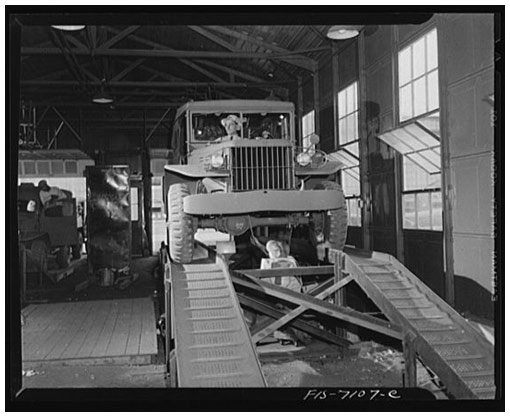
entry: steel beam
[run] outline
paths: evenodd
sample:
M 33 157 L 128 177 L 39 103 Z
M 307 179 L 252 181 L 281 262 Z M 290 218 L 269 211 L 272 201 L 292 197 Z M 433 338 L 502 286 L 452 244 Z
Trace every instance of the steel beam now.
M 59 134 L 62 127 L 63 127 L 64 123 L 62 120 L 61 122 L 54 134 L 52 138 L 47 147 L 48 151 L 50 149 L 53 144 L 56 140 L 58 135 Z
M 142 64 L 145 60 L 145 58 L 141 58 L 133 62 L 127 67 L 116 75 L 109 82 L 114 81 L 112 82 L 118 81 L 125 77 L 128 73 L 132 71 L 137 67 Z
M 163 115 L 156 124 L 147 136 L 144 141 L 145 143 L 149 141 L 154 132 L 161 123 L 168 113 L 170 112 L 171 108 L 168 108 Z
M 140 28 L 140 26 L 132 25 L 134 26 L 130 26 L 122 31 L 121 31 L 112 38 L 108 40 L 99 46 L 94 52 L 95 53 L 96 53 L 101 50 L 105 50 L 111 48 L 111 47 L 130 35 L 138 29 Z
M 299 60 L 299 54 L 323 50 L 325 48 L 313 48 L 305 50 L 272 53 L 242 52 L 201 51 L 165 50 L 151 49 L 153 50 L 133 49 L 97 49 L 94 55 L 107 57 L 124 56 L 141 57 L 164 58 L 198 58 L 221 59 L 281 59 L 285 58 L 286 60 L 295 59 Z M 21 48 L 21 55 L 59 55 L 63 53 L 59 48 L 48 48 L 25 47 Z M 90 50 L 82 48 L 73 48 L 68 51 L 76 55 L 83 55 L 90 56 Z
M 225 82 L 225 80 L 218 76 L 203 68 L 191 61 L 186 59 L 181 59 L 180 61 L 184 63 L 186 65 L 192 68 L 198 72 L 217 82 Z
M 179 59 L 179 61 L 214 80 L 218 82 L 222 82 L 226 81 L 216 75 L 197 65 L 191 61 L 184 59 Z M 130 39 L 134 40 L 140 43 L 157 49 L 172 50 L 173 49 L 163 44 L 157 43 L 141 37 L 139 36 L 131 35 Z M 112 28 L 107 28 L 110 32 L 117 33 L 119 32 Z M 166 76 L 163 78 L 167 78 Z
M 266 82 L 266 80 L 240 71 L 233 68 L 210 61 L 202 60 L 195 61 L 204 65 L 221 70 L 247 80 L 255 82 Z
M 267 86 L 268 87 L 275 87 L 282 84 L 286 84 L 293 81 L 285 81 L 253 83 L 236 82 L 232 83 L 228 82 L 211 82 L 171 81 L 119 81 L 107 83 L 109 87 L 129 87 L 133 88 L 140 87 L 166 88 L 177 87 L 230 87 L 241 88 Z M 69 86 L 80 85 L 79 81 L 57 80 L 28 80 L 20 82 L 22 86 L 45 86 L 52 85 Z M 101 82 L 95 81 L 91 81 L 86 84 L 90 86 L 101 86 Z
M 83 143 L 83 141 L 81 137 L 67 121 L 59 111 L 54 107 L 52 107 L 53 110 L 60 118 L 66 125 L 77 139 L 81 143 L 79 144 Z
M 221 33 L 228 35 L 244 41 L 276 52 L 285 53 L 292 52 L 284 48 L 252 37 L 221 26 L 208 26 L 206 27 Z M 313 59 L 305 56 L 297 56 L 299 61 L 285 59 L 281 59 L 281 60 L 290 64 L 307 70 L 313 73 L 315 62 Z

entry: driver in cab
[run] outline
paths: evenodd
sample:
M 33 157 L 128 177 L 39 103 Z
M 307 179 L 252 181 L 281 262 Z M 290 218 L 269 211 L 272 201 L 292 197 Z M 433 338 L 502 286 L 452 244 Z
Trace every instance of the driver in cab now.
M 239 139 L 241 139 L 238 133 L 241 129 L 242 125 L 242 121 L 238 116 L 234 115 L 230 115 L 220 121 L 225 130 L 227 134 L 215 140 L 214 142 L 221 142 Z

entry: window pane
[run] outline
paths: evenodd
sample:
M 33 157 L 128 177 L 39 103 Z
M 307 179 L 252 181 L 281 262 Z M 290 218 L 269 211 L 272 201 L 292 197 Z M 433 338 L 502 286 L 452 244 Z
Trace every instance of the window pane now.
M 354 110 L 353 104 L 354 106 L 353 90 L 352 86 L 351 86 L 346 89 L 346 114 L 352 113 Z
M 36 166 L 35 161 L 25 161 L 24 164 L 24 169 L 25 175 L 35 175 L 36 173 Z
M 403 206 L 403 228 L 416 228 L 416 215 L 415 200 L 416 194 L 407 194 L 403 196 L 402 204 Z
M 51 170 L 53 175 L 63 174 L 64 172 L 64 166 L 62 161 L 52 161 L 51 164 Z
M 439 112 L 437 112 L 422 118 L 418 121 L 418 122 L 438 137 L 440 137 L 440 119 Z
M 339 134 L 340 144 L 342 144 L 348 142 L 347 137 L 347 125 L 346 118 L 344 118 L 339 120 Z
M 432 214 L 432 230 L 442 230 L 442 215 L 443 211 L 442 204 L 442 197 L 440 192 L 431 192 Z
M 408 47 L 399 53 L 399 86 L 406 84 L 411 80 L 411 47 Z
M 437 55 L 437 32 L 435 28 L 434 30 L 429 33 L 426 40 L 427 44 L 427 71 L 437 68 L 438 64 Z
M 338 114 L 339 118 L 345 115 L 346 113 L 346 103 L 345 94 L 346 96 L 345 90 L 343 90 L 338 93 Z
M 348 224 L 351 225 L 355 225 L 356 211 L 355 204 L 355 199 L 347 199 L 346 203 L 348 211 Z
M 359 168 L 351 168 L 342 170 L 342 185 L 345 196 L 356 196 L 360 195 L 359 172 Z
M 412 108 L 412 84 L 407 86 L 400 89 L 400 100 L 399 104 L 400 108 L 400 120 L 403 121 L 408 119 L 412 117 L 413 113 Z
M 426 172 L 423 168 L 417 165 L 408 157 L 404 156 L 403 160 L 404 166 L 404 176 L 403 180 L 404 184 L 404 191 L 421 190 L 431 188 L 441 188 L 441 177 L 440 173 L 434 174 L 430 174 Z
M 344 149 L 348 151 L 352 154 L 359 158 L 359 142 L 357 142 L 343 147 L 343 149 Z
M 359 139 L 358 124 L 358 116 L 359 112 L 357 111 L 356 112 L 353 116 L 354 120 L 354 139 Z
M 431 111 L 435 109 L 439 108 L 439 104 L 438 81 L 438 70 L 428 74 L 428 106 L 427 111 Z
M 352 114 L 348 116 L 347 117 L 347 129 L 346 138 L 348 142 L 353 140 L 356 139 L 355 134 L 354 127 L 355 119 L 354 121 L 355 116 L 356 115 Z
M 37 164 L 37 169 L 38 175 L 42 175 L 42 176 L 51 174 L 50 173 L 50 162 L 48 161 L 38 161 Z
M 425 40 L 426 39 L 422 38 L 416 42 L 412 45 L 413 65 L 413 71 L 412 78 L 415 79 L 424 74 L 426 69 L 425 60 Z
M 416 195 L 417 199 L 417 205 L 418 229 L 430 229 L 432 225 L 431 224 L 430 193 L 420 193 Z
M 425 77 L 422 78 L 414 82 L 413 83 L 413 101 L 414 107 L 413 116 L 417 116 L 421 114 L 426 113 L 427 109 L 427 98 L 426 94 L 427 94 L 426 90 Z
M 358 110 L 358 82 L 356 82 L 353 84 L 353 88 L 354 106 L 354 110 Z

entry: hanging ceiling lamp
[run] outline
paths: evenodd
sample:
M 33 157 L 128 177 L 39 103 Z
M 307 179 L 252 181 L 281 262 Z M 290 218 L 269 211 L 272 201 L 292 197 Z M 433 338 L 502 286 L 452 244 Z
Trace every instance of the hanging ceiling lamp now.
M 330 28 L 327 33 L 327 37 L 334 40 L 344 40 L 352 38 L 358 36 L 363 26 L 355 25 L 337 25 Z
M 82 30 L 87 26 L 83 25 L 51 25 L 52 28 L 57 30 L 66 31 L 78 31 Z
M 97 94 L 93 96 L 92 101 L 93 102 L 97 104 L 108 104 L 113 103 L 114 100 L 112 96 L 105 91 L 105 84 L 106 80 L 104 79 L 103 78 L 100 90 Z

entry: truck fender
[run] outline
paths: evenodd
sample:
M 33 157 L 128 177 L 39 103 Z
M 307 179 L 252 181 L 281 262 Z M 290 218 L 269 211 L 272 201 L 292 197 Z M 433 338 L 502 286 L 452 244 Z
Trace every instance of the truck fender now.
M 345 166 L 341 162 L 335 161 L 327 161 L 325 164 L 318 168 L 302 167 L 296 164 L 296 168 L 295 173 L 297 177 L 322 176 L 327 176 L 335 174 Z
M 215 177 L 217 178 L 226 177 L 230 176 L 228 171 L 206 171 L 202 166 L 196 165 L 165 165 L 165 171 L 176 174 L 183 177 L 194 178 L 198 178 Z

